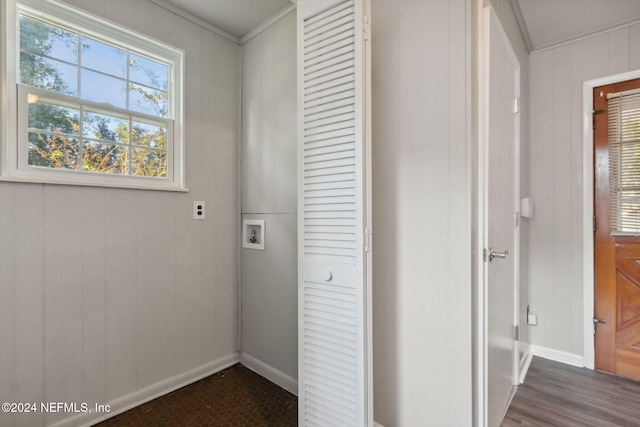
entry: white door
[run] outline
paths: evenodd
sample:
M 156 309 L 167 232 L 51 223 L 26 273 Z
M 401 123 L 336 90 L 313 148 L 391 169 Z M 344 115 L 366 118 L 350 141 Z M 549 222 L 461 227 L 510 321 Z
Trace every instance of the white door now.
M 371 369 L 371 297 L 370 274 L 371 262 L 368 177 L 370 136 L 369 123 L 369 46 L 366 20 L 368 0 L 298 0 L 298 80 L 299 250 L 298 320 L 299 336 L 299 426 L 368 426 L 373 425 Z
M 519 109 L 518 105 L 519 87 L 519 63 L 492 8 L 486 8 L 485 13 L 485 46 L 488 50 L 488 69 L 486 75 L 488 108 L 486 108 L 485 161 L 484 165 L 485 185 L 484 211 L 485 225 L 485 279 L 484 283 L 486 330 L 485 338 L 486 354 L 485 370 L 486 386 L 486 424 L 490 427 L 499 426 L 505 413 L 516 383 L 518 355 L 515 334 L 517 304 L 519 219 L 518 215 L 519 187 Z

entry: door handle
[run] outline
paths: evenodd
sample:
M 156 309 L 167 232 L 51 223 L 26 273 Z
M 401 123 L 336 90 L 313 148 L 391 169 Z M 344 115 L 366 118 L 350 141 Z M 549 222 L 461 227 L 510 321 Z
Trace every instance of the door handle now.
M 509 253 L 508 252 L 506 249 L 504 252 L 497 252 L 492 249 L 494 248 L 490 248 L 489 251 L 489 261 L 491 262 L 494 258 L 498 258 L 505 259 Z

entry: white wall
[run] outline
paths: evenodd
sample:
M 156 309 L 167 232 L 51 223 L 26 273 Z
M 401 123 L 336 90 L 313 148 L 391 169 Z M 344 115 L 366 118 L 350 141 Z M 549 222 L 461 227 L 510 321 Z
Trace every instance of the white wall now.
M 242 363 L 290 391 L 297 392 L 297 228 L 296 119 L 296 20 L 295 9 L 242 46 L 242 219 L 264 219 L 266 223 L 265 251 L 242 249 Z
M 109 403 L 119 409 L 238 360 L 238 252 L 239 208 L 237 167 L 239 155 L 239 46 L 143 0 L 77 0 L 72 3 L 110 20 L 186 50 L 186 178 L 190 193 L 180 193 L 0 182 L 0 400 L 12 402 L 68 402 Z M 48 425 L 64 420 L 72 414 L 0 414 L 1 426 Z M 193 200 L 207 201 L 207 220 L 192 220 Z
M 471 188 L 471 149 L 467 135 L 470 124 L 467 114 L 469 87 L 467 46 L 469 33 L 470 2 L 463 0 L 386 0 L 372 2 L 373 132 L 373 306 L 374 418 L 383 426 L 468 426 L 472 423 Z
M 582 89 L 584 81 L 640 68 L 640 25 L 637 24 L 571 43 L 532 53 L 530 60 L 531 121 L 530 126 L 530 180 L 531 196 L 534 202 L 534 215 L 530 224 L 530 252 L 529 279 L 531 308 L 538 316 L 538 326 L 530 328 L 531 344 L 583 356 L 583 301 L 582 170 L 583 164 L 582 149 Z

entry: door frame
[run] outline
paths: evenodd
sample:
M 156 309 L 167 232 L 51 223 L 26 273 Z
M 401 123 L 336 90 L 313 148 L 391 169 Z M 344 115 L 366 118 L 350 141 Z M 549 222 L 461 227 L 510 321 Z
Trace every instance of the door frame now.
M 591 369 L 595 369 L 595 341 L 594 330 L 595 282 L 594 274 L 595 266 L 593 226 L 594 204 L 594 136 L 592 124 L 593 96 L 593 89 L 600 86 L 640 78 L 640 69 L 635 71 L 627 72 L 590 80 L 583 82 L 583 287 L 583 296 L 584 300 L 583 317 L 584 350 L 583 357 L 583 363 L 585 367 Z
M 483 260 L 483 251 L 488 248 L 488 215 L 487 208 L 488 186 L 489 111 L 490 29 L 489 23 L 491 15 L 495 15 L 499 32 L 504 40 L 509 54 L 517 66 L 516 85 L 516 97 L 520 99 L 521 67 L 517 56 L 492 6 L 483 6 L 483 0 L 477 2 L 477 16 L 478 54 L 477 59 L 478 83 L 477 99 L 478 119 L 477 182 L 477 238 L 475 248 L 476 279 L 478 288 L 474 298 L 475 312 L 475 371 L 474 378 L 476 383 L 474 387 L 474 425 L 482 426 L 488 423 L 488 318 L 487 307 L 488 285 L 488 263 Z M 520 225 L 514 229 L 514 280 L 513 325 L 519 325 L 520 309 Z M 514 212 L 520 212 L 520 182 L 521 118 L 519 114 L 515 124 L 514 155 Z M 513 369 L 513 383 L 515 387 L 519 382 L 520 361 L 518 341 L 514 340 Z

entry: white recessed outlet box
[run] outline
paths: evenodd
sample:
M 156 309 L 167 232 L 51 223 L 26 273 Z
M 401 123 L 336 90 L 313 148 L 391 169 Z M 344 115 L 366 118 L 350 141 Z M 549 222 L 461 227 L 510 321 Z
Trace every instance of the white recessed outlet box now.
M 194 201 L 193 206 L 193 219 L 198 220 L 204 220 L 205 218 L 205 202 L 203 201 Z
M 262 250 L 265 250 L 265 220 L 245 219 L 247 220 L 243 220 L 242 236 L 243 242 L 243 248 Z

